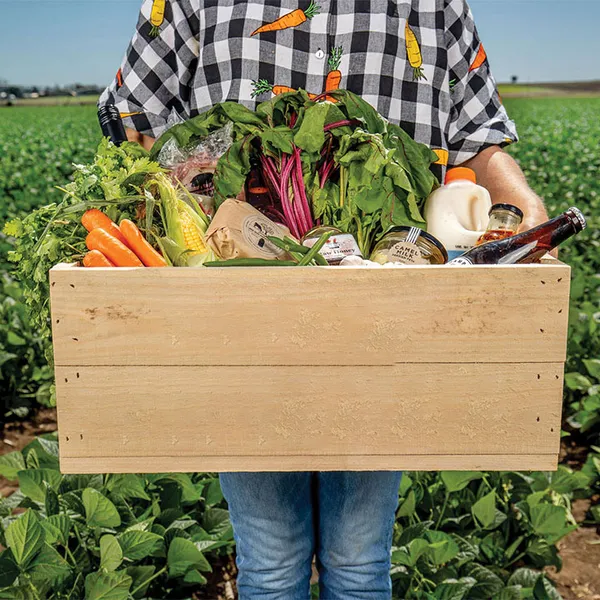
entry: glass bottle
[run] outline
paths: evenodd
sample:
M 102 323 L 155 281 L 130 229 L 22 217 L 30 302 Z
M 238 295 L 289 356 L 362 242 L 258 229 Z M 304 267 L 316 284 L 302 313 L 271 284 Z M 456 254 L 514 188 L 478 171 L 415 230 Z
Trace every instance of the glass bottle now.
M 518 207 L 508 204 L 496 204 L 491 207 L 489 214 L 490 220 L 486 232 L 480 236 L 475 245 L 478 246 L 484 243 L 505 239 L 516 234 L 523 218 L 523 213 Z
M 127 135 L 118 109 L 113 105 L 104 105 L 98 109 L 98 117 L 102 131 L 104 137 L 108 137 L 115 145 L 120 146 L 122 143 L 127 141 Z
M 542 256 L 581 231 L 586 228 L 586 221 L 582 213 L 577 208 L 573 207 L 561 215 L 530 230 L 503 240 L 491 242 L 476 247 L 448 263 L 452 265 L 497 264 L 536 263 Z

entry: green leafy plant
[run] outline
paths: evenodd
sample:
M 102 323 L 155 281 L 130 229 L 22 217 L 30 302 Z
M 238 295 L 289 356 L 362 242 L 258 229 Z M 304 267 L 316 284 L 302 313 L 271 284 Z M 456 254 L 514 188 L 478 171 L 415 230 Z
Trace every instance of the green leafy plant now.
M 232 553 L 233 535 L 217 477 L 209 474 L 95 475 L 61 475 L 58 469 L 58 442 L 53 434 L 37 438 L 23 450 L 0 457 L 0 475 L 19 481 L 20 489 L 8 498 L 0 499 L 0 545 L 6 547 L 0 554 L 0 598 L 12 599 L 55 600 L 71 598 L 130 600 L 144 597 L 163 598 L 188 598 L 195 587 L 206 583 L 205 574 L 212 570 L 211 563 L 217 556 Z
M 586 488 L 589 482 L 588 475 L 560 467 L 556 473 L 494 473 L 472 472 L 410 473 L 403 477 L 392 555 L 394 592 L 399 599 L 484 599 L 505 600 L 527 598 L 542 600 L 561 598 L 541 571 L 544 566 L 553 565 L 560 569 L 561 563 L 555 543 L 577 527 L 570 510 L 570 501 L 576 491 Z

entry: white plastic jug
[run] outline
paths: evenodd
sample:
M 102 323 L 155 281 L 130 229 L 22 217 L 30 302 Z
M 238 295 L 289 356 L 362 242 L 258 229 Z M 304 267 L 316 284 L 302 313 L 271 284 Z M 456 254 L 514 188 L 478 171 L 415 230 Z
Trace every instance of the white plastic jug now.
M 484 187 L 477 185 L 475 172 L 467 168 L 455 168 L 449 170 L 446 175 L 445 184 L 432 193 L 426 202 L 424 215 L 427 222 L 427 232 L 433 235 L 445 246 L 450 260 L 471 249 L 482 234 L 486 231 L 489 221 L 489 214 L 492 204 L 490 194 Z

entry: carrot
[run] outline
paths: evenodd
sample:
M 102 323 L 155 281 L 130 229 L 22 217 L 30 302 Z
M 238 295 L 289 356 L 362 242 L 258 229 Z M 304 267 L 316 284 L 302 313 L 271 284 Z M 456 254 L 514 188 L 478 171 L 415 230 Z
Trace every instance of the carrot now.
M 469 68 L 469 73 L 477 69 L 482 66 L 487 58 L 487 55 L 485 50 L 483 44 L 480 44 L 479 49 L 474 61 Z
M 254 31 L 251 36 L 262 33 L 284 30 L 289 28 L 296 27 L 302 24 L 308 19 L 313 18 L 319 11 L 320 7 L 315 4 L 314 0 L 312 0 L 306 10 L 298 9 L 284 15 L 278 19 L 270 23 L 265 24 Z
M 106 215 L 101 211 L 97 209 L 89 209 L 83 214 L 81 221 L 86 230 L 89 232 L 97 228 L 102 228 L 125 245 L 127 245 L 127 241 L 116 224 Z
M 414 80 L 427 79 L 422 69 L 423 61 L 420 45 L 415 34 L 407 22 L 405 28 L 405 32 L 407 56 L 409 60 L 410 65 L 413 69 L 413 74 Z
M 138 227 L 131 220 L 125 219 L 121 221 L 119 228 L 127 241 L 128 245 L 139 258 L 146 267 L 166 267 L 167 264 L 165 260 L 149 243 L 144 237 Z
M 165 12 L 166 0 L 154 0 L 152 7 L 151 14 L 150 23 L 152 24 L 152 28 L 150 32 L 150 36 L 157 37 L 160 33 L 160 28 L 164 22 L 165 18 Z
M 86 236 L 86 245 L 89 250 L 97 250 L 101 252 L 117 267 L 143 267 L 142 263 L 136 255 L 116 238 L 101 228 L 95 228 Z
M 326 79 L 325 91 L 328 92 L 338 90 L 343 76 L 339 70 L 343 51 L 342 47 L 332 48 L 328 62 L 330 70 Z M 331 96 L 326 96 L 326 100 L 336 102 L 336 100 Z
M 101 252 L 97 250 L 93 250 L 84 255 L 83 263 L 85 267 L 114 267 L 115 265 Z

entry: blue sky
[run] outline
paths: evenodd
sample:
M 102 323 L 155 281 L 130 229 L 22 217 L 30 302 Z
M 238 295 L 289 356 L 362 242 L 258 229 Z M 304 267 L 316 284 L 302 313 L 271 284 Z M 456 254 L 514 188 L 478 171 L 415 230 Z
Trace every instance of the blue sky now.
M 136 23 L 141 0 L 0 0 L 0 13 L 2 20 L 2 32 L 0 36 L 0 78 L 18 84 L 54 85 L 76 82 L 105 85 L 111 80 L 119 65 Z M 600 21 L 600 0 L 470 0 L 471 5 L 497 81 L 508 81 L 513 74 L 524 82 L 600 79 L 600 37 L 597 32 Z

